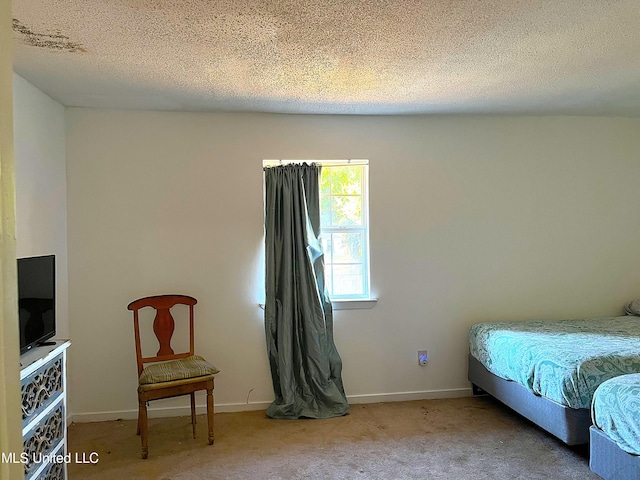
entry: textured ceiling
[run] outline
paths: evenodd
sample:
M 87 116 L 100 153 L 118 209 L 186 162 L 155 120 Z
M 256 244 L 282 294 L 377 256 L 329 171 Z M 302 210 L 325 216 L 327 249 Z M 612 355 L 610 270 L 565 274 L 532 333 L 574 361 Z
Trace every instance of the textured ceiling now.
M 204 111 L 251 111 L 297 113 L 394 114 L 446 113 L 511 114 L 572 114 L 640 116 L 640 0 L 443 0 L 439 1 L 361 0 L 191 0 L 181 1 L 159 0 L 13 0 L 14 70 L 64 105 L 111 108 Z

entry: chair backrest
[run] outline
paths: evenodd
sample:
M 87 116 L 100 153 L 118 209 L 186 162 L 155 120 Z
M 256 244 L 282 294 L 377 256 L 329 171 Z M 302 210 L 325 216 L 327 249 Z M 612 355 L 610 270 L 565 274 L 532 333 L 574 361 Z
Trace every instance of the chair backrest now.
M 130 303 L 127 308 L 133 311 L 134 319 L 134 327 L 138 374 L 142 372 L 145 363 L 149 363 L 184 358 L 194 355 L 194 306 L 198 301 L 191 296 L 171 294 L 173 295 L 160 295 L 141 298 Z M 189 352 L 180 353 L 176 354 L 171 346 L 171 341 L 175 328 L 175 322 L 170 309 L 179 304 L 189 306 Z M 153 330 L 160 347 L 155 357 L 143 357 L 141 344 L 139 314 L 139 310 L 146 307 L 155 308 L 156 313 L 153 323 Z

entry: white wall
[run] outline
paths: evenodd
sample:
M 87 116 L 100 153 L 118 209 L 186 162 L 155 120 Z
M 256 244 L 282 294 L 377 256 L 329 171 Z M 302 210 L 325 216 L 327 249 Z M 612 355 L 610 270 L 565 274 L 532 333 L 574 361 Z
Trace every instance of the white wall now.
M 66 160 L 64 107 L 18 75 L 13 74 L 14 107 L 14 133 L 16 192 L 16 218 L 17 256 L 21 257 L 56 254 L 56 308 L 57 338 L 69 338 L 67 247 Z
M 19 454 L 22 450 L 22 427 L 19 370 L 19 336 L 17 304 L 16 255 L 15 186 L 12 92 L 12 51 L 10 47 L 12 41 L 11 22 L 11 2 L 0 2 L 0 106 L 0 185 L 0 386 L 0 452 Z M 24 475 L 23 465 L 0 461 L 0 478 L 22 479 Z
M 216 382 L 217 411 L 263 406 L 274 397 L 267 363 L 261 310 L 256 305 L 261 300 L 262 182 L 261 161 L 266 158 L 368 158 L 370 162 L 371 271 L 373 292 L 380 300 L 373 309 L 335 312 L 336 343 L 344 361 L 344 385 L 352 402 L 462 395 L 469 393 L 466 372 L 467 330 L 476 321 L 618 315 L 626 301 L 640 297 L 637 248 L 640 243 L 640 226 L 637 219 L 637 185 L 640 178 L 640 119 L 575 118 L 349 117 L 248 114 L 202 114 L 110 111 L 68 108 L 67 115 L 68 218 L 70 315 L 74 346 L 70 362 L 71 390 L 76 420 L 86 420 L 136 416 L 136 378 L 131 313 L 125 308 L 132 299 L 151 294 L 182 292 L 198 297 L 197 349 L 221 369 Z M 429 349 L 429 366 L 418 367 L 416 350 Z M 156 408 L 177 406 L 169 401 Z

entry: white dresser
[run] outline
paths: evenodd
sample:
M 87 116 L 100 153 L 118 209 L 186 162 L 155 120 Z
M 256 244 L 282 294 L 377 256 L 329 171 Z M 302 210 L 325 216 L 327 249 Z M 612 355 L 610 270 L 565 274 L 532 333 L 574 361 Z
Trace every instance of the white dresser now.
M 66 463 L 65 456 L 67 452 L 66 403 L 66 351 L 70 344 L 69 340 L 56 340 L 53 345 L 35 347 L 21 356 L 21 374 L 22 412 L 23 428 L 22 432 L 24 452 L 21 458 L 25 468 L 25 480 L 66 479 Z

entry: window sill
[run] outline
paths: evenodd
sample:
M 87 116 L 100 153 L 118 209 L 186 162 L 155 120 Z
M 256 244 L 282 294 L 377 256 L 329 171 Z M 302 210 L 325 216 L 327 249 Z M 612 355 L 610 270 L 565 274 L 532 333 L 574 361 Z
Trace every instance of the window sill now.
M 374 307 L 377 302 L 377 298 L 369 298 L 367 299 L 351 299 L 333 300 L 332 305 L 334 310 L 341 310 L 364 309 L 370 309 Z
M 370 298 L 368 299 L 352 299 L 332 300 L 332 306 L 334 310 L 341 310 L 364 309 L 371 309 L 377 304 L 378 298 Z M 265 303 L 258 303 L 259 306 L 263 311 L 265 307 Z

